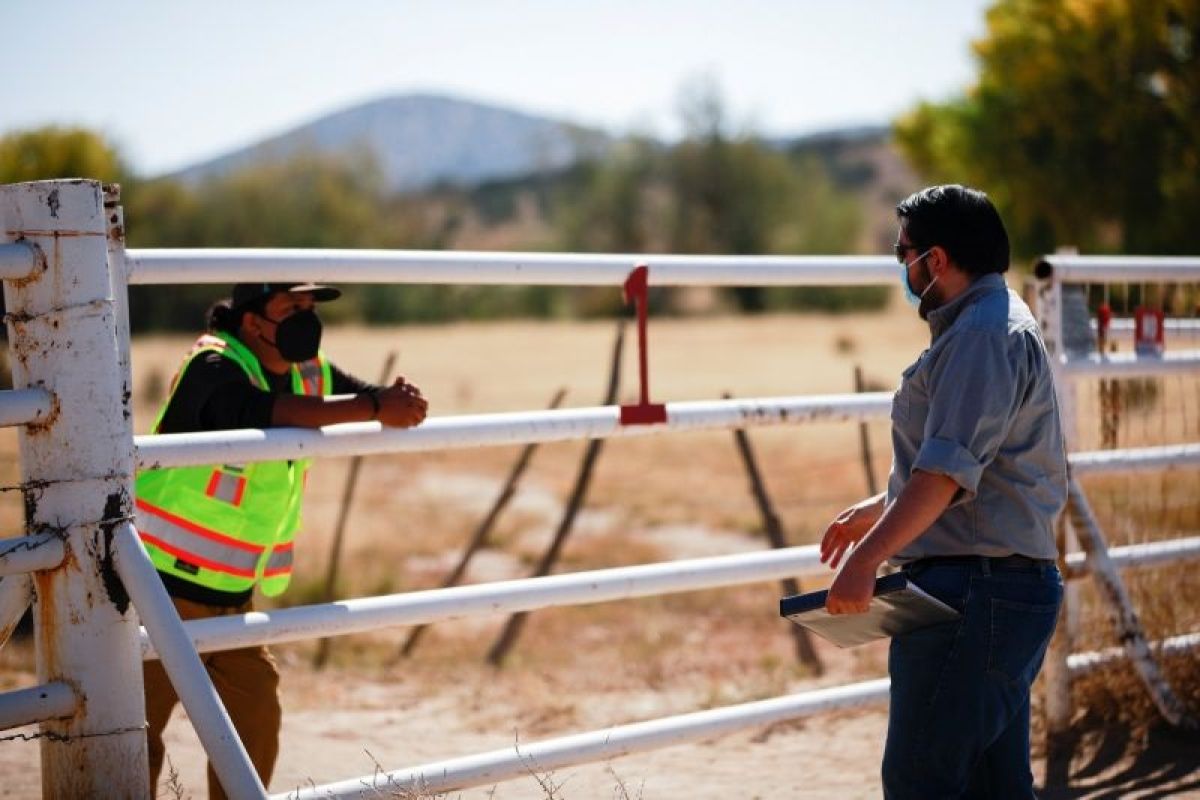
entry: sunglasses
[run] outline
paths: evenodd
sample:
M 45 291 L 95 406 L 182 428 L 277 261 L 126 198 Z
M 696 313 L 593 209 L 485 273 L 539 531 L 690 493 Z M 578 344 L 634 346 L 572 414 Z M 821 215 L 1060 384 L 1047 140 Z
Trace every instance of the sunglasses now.
M 896 242 L 893 246 L 896 259 L 901 264 L 906 263 L 905 258 L 905 253 L 918 249 L 915 245 Z

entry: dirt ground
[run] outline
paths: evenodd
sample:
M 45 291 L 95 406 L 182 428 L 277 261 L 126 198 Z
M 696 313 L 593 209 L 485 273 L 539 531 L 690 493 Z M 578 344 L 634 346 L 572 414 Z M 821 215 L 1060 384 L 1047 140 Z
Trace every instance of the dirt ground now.
M 395 654 L 408 631 L 385 631 L 336 639 L 327 669 L 312 668 L 313 642 L 275 647 L 283 674 L 284 732 L 272 792 L 341 780 L 613 726 L 883 676 L 887 651 L 876 645 L 845 652 L 817 643 L 827 673 L 819 678 L 796 663 L 789 627 L 777 618 L 778 585 L 774 584 L 536 612 L 503 669 L 488 667 L 483 658 L 503 621 L 493 617 L 431 627 L 415 656 L 400 661 Z M 453 793 L 463 799 L 877 798 L 886 712 L 874 709 L 834 713 Z M 605 442 L 584 510 L 577 520 L 558 568 L 563 572 L 762 549 L 762 522 L 729 433 L 657 435 Z M 712 399 L 729 390 L 739 397 L 851 392 L 856 364 L 874 390 L 891 390 L 901 371 L 926 344 L 927 333 L 906 307 L 882 314 L 655 320 L 651 325 L 651 390 L 654 401 Z M 542 408 L 559 386 L 570 390 L 565 406 L 595 406 L 604 392 L 614 328 L 610 322 L 521 323 L 330 330 L 325 349 L 350 371 L 372 378 L 388 350 L 399 350 L 399 370 L 424 389 L 435 415 Z M 494 499 L 520 448 L 502 447 L 376 457 L 363 461 L 335 597 L 356 597 L 437 586 Z M 1039 751 L 1035 773 L 1053 798 L 1200 797 L 1200 741 L 1086 717 L 1077 724 L 1071 760 L 1048 768 Z M 826 424 L 759 429 L 750 433 L 769 492 L 792 543 L 813 542 L 831 515 L 867 493 L 857 425 Z M 583 442 L 543 446 L 483 553 L 470 565 L 468 583 L 524 577 L 553 535 L 578 469 Z M 310 479 L 300 560 L 287 604 L 319 599 L 350 460 L 318 460 Z M 134 344 L 136 428 L 145 432 L 188 337 L 155 337 Z M 181 710 L 166 733 L 181 796 L 205 797 L 204 756 Z M 0 797 L 38 797 L 38 742 L 0 741 Z M 0 652 L 0 690 L 34 684 L 28 644 L 16 641 Z M 884 479 L 889 461 L 886 421 L 867 425 L 876 480 Z M 1171 633 L 1197 629 L 1191 595 L 1183 594 L 1162 623 Z M 624 400 L 637 397 L 632 340 L 622 370 Z M 10 492 L 0 498 L 0 524 L 21 519 Z M 1112 496 L 1137 493 L 1140 483 L 1105 484 Z M 1195 511 L 1197 491 L 1180 487 L 1181 503 Z M 13 469 L 13 447 L 0 445 L 0 465 Z M 1113 500 L 1098 511 L 1110 516 L 1123 508 Z
M 470 664 L 440 677 L 420 668 L 414 676 L 402 666 L 372 677 L 350 669 L 314 672 L 304 653 L 283 649 L 285 719 L 281 755 L 269 790 L 280 793 L 360 776 L 371 782 L 377 772 L 501 749 L 624 722 L 696 710 L 711 700 L 699 686 L 578 691 L 569 676 L 547 673 L 528 676 Z M 564 800 L 678 800 L 772 800 L 776 798 L 875 798 L 881 796 L 878 771 L 886 728 L 886 710 L 873 709 L 832 713 L 596 763 L 546 771 L 533 770 L 525 777 L 444 795 L 463 800 L 522 800 L 526 798 L 560 798 Z M 1046 799 L 1200 797 L 1200 739 L 1157 729 L 1136 731 L 1079 720 L 1067 780 L 1045 785 L 1047 765 L 1040 753 L 1033 763 L 1042 798 Z M 168 754 L 177 773 L 175 792 L 164 785 L 159 797 L 206 797 L 204 753 L 181 710 L 167 729 Z M 0 743 L 0 798 L 39 797 L 36 742 Z M 823 681 L 797 681 L 789 690 L 803 690 Z M 381 791 L 363 797 L 409 796 Z

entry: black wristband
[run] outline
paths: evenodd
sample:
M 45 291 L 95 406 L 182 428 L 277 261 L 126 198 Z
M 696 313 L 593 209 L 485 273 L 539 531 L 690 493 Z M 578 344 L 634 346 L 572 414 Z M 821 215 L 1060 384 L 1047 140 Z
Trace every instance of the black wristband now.
M 372 404 L 372 413 L 370 419 L 375 420 L 377 419 L 381 406 L 377 389 L 366 389 L 358 393 L 362 396 L 365 396 L 369 398 Z

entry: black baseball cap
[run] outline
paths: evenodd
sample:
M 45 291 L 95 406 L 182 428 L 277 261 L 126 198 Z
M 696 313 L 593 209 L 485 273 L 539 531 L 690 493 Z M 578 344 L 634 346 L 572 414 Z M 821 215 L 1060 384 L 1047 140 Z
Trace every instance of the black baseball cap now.
M 230 306 L 234 309 L 241 309 L 259 300 L 264 300 L 273 294 L 282 292 L 297 293 L 310 293 L 316 302 L 323 302 L 335 300 L 341 296 L 341 291 L 337 288 L 326 285 L 312 283 L 238 283 L 233 287 Z

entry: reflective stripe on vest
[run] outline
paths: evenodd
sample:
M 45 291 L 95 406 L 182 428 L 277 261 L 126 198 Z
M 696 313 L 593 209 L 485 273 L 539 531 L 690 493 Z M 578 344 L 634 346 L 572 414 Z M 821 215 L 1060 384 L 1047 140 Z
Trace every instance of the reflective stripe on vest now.
M 231 465 L 225 465 L 213 471 L 206 490 L 207 495 L 235 506 L 240 505 L 245 491 L 246 480 L 241 474 L 242 468 Z
M 139 498 L 136 502 L 138 531 L 144 540 L 152 543 L 178 558 L 200 567 L 241 577 L 254 578 L 258 561 L 265 548 L 238 540 L 188 521 Z
M 326 393 L 324 385 L 324 370 L 319 360 L 315 359 L 294 366 L 298 371 L 304 394 L 310 396 L 322 396 Z
M 293 563 L 293 541 L 276 545 L 267 562 L 264 572 L 264 577 L 271 577 L 291 572 Z

